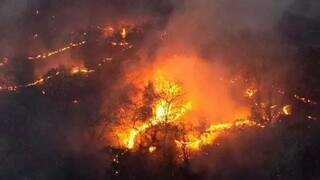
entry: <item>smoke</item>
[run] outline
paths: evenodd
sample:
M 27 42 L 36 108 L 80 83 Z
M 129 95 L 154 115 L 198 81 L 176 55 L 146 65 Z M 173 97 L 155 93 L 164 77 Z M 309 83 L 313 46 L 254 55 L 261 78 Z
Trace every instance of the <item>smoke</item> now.
M 298 51 L 297 45 L 291 42 L 283 31 L 283 22 L 287 20 L 287 13 L 302 14 L 302 7 L 309 12 L 302 16 L 312 18 L 320 17 L 314 2 L 304 3 L 291 0 L 280 1 L 246 0 L 235 1 L 229 0 L 199 0 L 195 1 L 186 1 L 183 6 L 179 6 L 170 18 L 165 30 L 167 37 L 156 53 L 156 66 L 163 64 L 167 65 L 166 69 L 169 74 L 185 84 L 191 95 L 198 98 L 192 100 L 201 104 L 202 114 L 213 122 L 225 119 L 230 119 L 230 113 L 235 116 L 245 117 L 246 111 L 242 104 L 233 97 L 226 90 L 227 86 L 216 80 L 221 75 L 226 77 L 245 72 L 253 78 L 261 78 L 263 88 L 262 93 L 270 90 L 276 84 L 285 87 L 297 82 L 301 75 L 295 73 L 300 64 L 295 61 Z M 207 174 L 209 178 L 226 179 L 233 177 L 219 173 L 219 171 L 224 172 L 230 161 L 235 161 L 230 167 L 237 170 L 243 168 L 243 172 L 247 172 L 246 167 L 259 167 L 267 156 L 259 154 L 260 150 L 257 150 L 259 156 L 252 160 L 245 158 L 248 147 L 255 148 L 259 143 L 256 138 L 252 143 L 232 140 L 223 144 L 228 147 L 223 147 L 217 152 L 210 152 L 195 159 L 193 164 L 192 171 Z M 246 137 L 251 135 L 264 141 L 270 138 L 269 135 L 260 135 L 250 132 L 245 132 Z M 230 170 L 236 177 L 254 177 L 256 173 L 238 174 Z M 244 143 L 246 147 L 238 147 L 238 142 Z M 275 142 L 271 142 L 273 147 Z
M 0 8 L 0 22 L 2 26 L 1 30 L 0 31 L 2 35 L 2 37 L 0 40 L 1 47 L 1 51 L 0 52 L 2 56 L 8 56 L 12 57 L 17 52 L 15 48 L 18 44 L 17 42 L 21 40 L 23 36 L 20 32 L 22 31 L 18 29 L 23 27 L 22 23 L 24 20 L 24 16 L 28 8 L 27 5 L 27 1 L 23 0 L 15 0 L 13 1 L 7 0 L 3 2 Z
M 296 45 L 291 43 L 283 33 L 281 27 L 287 13 L 292 10 L 293 0 L 281 1 L 255 1 L 251 0 L 233 1 L 213 1 L 202 0 L 194 1 L 175 2 L 174 10 L 170 15 L 164 29 L 156 28 L 142 43 L 138 52 L 140 58 L 124 63 L 122 73 L 127 75 L 120 77 L 118 83 L 128 85 L 121 89 L 113 89 L 112 97 L 122 96 L 120 98 L 126 97 L 134 91 L 128 86 L 135 85 L 141 88 L 148 80 L 152 80 L 157 71 L 161 71 L 166 75 L 182 83 L 187 93 L 187 97 L 194 103 L 193 110 L 196 112 L 185 119 L 191 119 L 189 123 L 203 126 L 202 129 L 214 122 L 229 121 L 241 118 L 246 118 L 249 114 L 249 107 L 239 100 L 239 96 L 244 92 L 239 92 L 236 97 L 228 91 L 230 87 L 218 79 L 222 77 L 228 79 L 240 74 L 247 76 L 250 80 L 262 82 L 261 93 L 265 95 L 275 84 L 285 88 L 288 83 L 293 83 L 297 77 L 292 75 L 298 66 L 295 61 L 295 57 L 298 51 Z M 106 97 L 106 108 L 102 108 L 104 112 L 109 112 L 110 108 L 110 95 Z M 113 100 L 111 104 L 120 104 L 119 100 Z M 160 42 L 158 37 L 163 37 Z M 122 101 L 128 101 L 127 97 Z M 232 90 L 241 91 L 237 88 Z
M 174 42 L 193 44 L 195 47 L 208 44 L 216 41 L 221 44 L 233 35 L 237 36 L 244 32 L 249 32 L 253 34 L 262 33 L 272 33 L 277 32 L 277 27 L 284 13 L 292 2 L 291 0 L 283 1 L 263 1 L 243 0 L 235 2 L 231 1 L 211 1 L 201 0 L 199 1 L 186 1 L 185 5 L 181 8 L 171 17 L 167 27 L 168 34 L 175 34 L 171 36 Z
M 141 47 L 140 55 L 144 60 L 146 65 L 134 61 L 132 71 L 136 72 L 139 68 L 142 73 L 141 77 L 148 76 L 152 76 L 150 72 L 145 73 L 145 69 L 153 69 L 154 72 L 160 70 L 183 84 L 191 99 L 196 104 L 195 111 L 199 111 L 197 119 L 202 118 L 209 119 L 209 123 L 216 121 L 228 121 L 240 118 L 245 118 L 249 115 L 248 108 L 240 101 L 238 97 L 243 96 L 243 92 L 239 92 L 235 98 L 229 91 L 230 87 L 219 80 L 224 79 L 230 79 L 242 73 L 255 77 L 259 73 L 264 84 L 264 91 L 270 89 L 272 84 L 282 82 L 288 72 L 293 71 L 294 65 L 291 61 L 292 57 L 296 52 L 294 47 L 286 42 L 282 36 L 280 30 L 280 23 L 285 13 L 290 7 L 293 1 L 260 1 L 244 0 L 235 2 L 231 1 L 213 1 L 201 0 L 199 1 L 186 1 L 175 4 L 175 10 L 171 15 L 164 29 L 161 31 L 163 38 L 161 42 L 156 41 L 157 45 L 152 50 L 151 54 L 144 51 L 153 44 L 155 34 L 151 34 L 152 37 L 147 39 L 145 45 Z M 233 91 L 240 91 L 240 89 L 233 89 Z
M 149 1 L 147 2 L 143 0 L 137 1 L 133 4 L 126 0 L 116 1 L 89 1 L 85 0 L 75 1 L 66 1 L 48 0 L 44 1 L 34 0 L 17 0 L 13 1 L 3 1 L 0 11 L 1 15 L 0 22 L 2 25 L 0 32 L 2 35 L 0 42 L 1 47 L 0 52 L 0 58 L 8 57 L 9 59 L 18 57 L 24 59 L 30 56 L 36 56 L 39 54 L 47 53 L 65 47 L 71 42 L 76 43 L 80 42 L 87 37 L 84 34 L 109 26 L 130 25 L 138 25 L 150 21 L 164 21 L 171 12 L 171 3 L 166 1 Z M 79 52 L 70 51 L 72 52 L 60 53 L 59 57 L 48 58 L 44 61 L 34 63 L 37 76 L 42 76 L 45 71 L 63 65 L 68 67 L 72 64 L 81 64 L 82 58 L 79 63 L 79 58 L 72 56 Z
M 8 57 L 8 65 L 1 67 L 1 72 L 8 83 L 16 83 L 20 85 L 31 82 L 36 74 L 40 76 L 47 74 L 53 75 L 59 70 L 60 76 L 50 79 L 50 82 L 38 87 L 23 88 L 12 94 L 1 93 L 1 101 L 0 105 L 1 119 L 1 152 L 0 177 L 7 179 L 18 179 L 22 177 L 34 179 L 73 179 L 81 177 L 101 178 L 100 173 L 104 174 L 109 162 L 104 150 L 105 143 L 94 138 L 100 135 L 95 127 L 101 119 L 100 110 L 103 97 L 107 96 L 114 85 L 123 74 L 122 62 L 130 58 L 133 53 L 127 53 L 120 55 L 108 50 L 104 43 L 96 43 L 100 35 L 96 29 L 115 24 L 142 24 L 151 20 L 159 21 L 159 26 L 165 23 L 172 7 L 171 3 L 164 1 L 137 1 L 132 5 L 131 1 L 124 0 L 118 1 L 64 1 L 50 0 L 42 1 L 17 0 L 2 2 L 0 9 L 1 34 L 0 45 L 0 57 Z M 98 64 L 94 64 L 111 54 L 116 56 L 111 63 L 105 65 L 104 69 L 89 77 L 70 76 L 67 67 L 75 65 L 81 65 L 98 68 Z M 72 50 L 43 60 L 35 61 L 28 60 L 27 57 L 52 51 L 63 47 L 71 42 L 78 42 L 87 39 L 88 44 L 76 50 Z M 84 32 L 90 35 L 85 36 Z
M 316 18 L 320 16 L 317 10 L 319 3 L 315 1 L 302 2 L 291 0 L 278 1 L 274 0 L 270 1 L 259 0 L 221 1 L 217 0 L 213 1 L 199 0 L 201 1 L 187 1 L 182 5 L 178 6 L 177 9 L 170 18 L 165 30 L 168 35 L 166 40 L 161 47 L 158 54 L 175 54 L 194 53 L 205 61 L 218 62 L 234 73 L 240 70 L 246 69 L 251 76 L 255 76 L 257 73 L 261 73 L 267 84 L 277 83 L 281 84 L 285 81 L 289 84 L 295 84 L 302 74 L 296 73 L 299 69 L 300 63 L 296 61 L 299 51 L 296 42 L 292 44 L 292 39 L 298 39 L 309 43 L 317 41 L 312 39 L 314 32 L 317 28 L 307 24 L 303 25 L 302 24 L 293 26 L 290 23 L 292 17 L 287 16 L 291 14 L 295 17 L 304 17 L 306 22 L 309 21 L 317 22 Z M 298 35 L 304 31 L 311 35 Z M 294 29 L 301 29 L 300 31 L 293 34 Z M 291 37 L 287 34 L 291 34 L 299 37 Z M 302 30 L 301 26 L 310 27 Z M 295 77 L 290 76 L 294 73 Z
M 114 119 L 110 118 L 119 105 L 127 103 L 127 95 L 136 91 L 136 86 L 151 79 L 155 72 L 160 71 L 182 83 L 187 93 L 187 98 L 193 102 L 195 112 L 189 115 L 192 120 L 196 119 L 196 125 L 203 125 L 205 129 L 211 122 L 228 121 L 248 116 L 248 107 L 227 90 L 230 86 L 220 81 L 220 77 L 231 78 L 236 74 L 244 72 L 252 76 L 262 72 L 265 86 L 295 79 L 292 75 L 299 66 L 294 57 L 297 53 L 297 47 L 283 33 L 283 24 L 289 14 L 315 19 L 319 17 L 317 1 L 300 2 L 292 0 L 237 0 L 135 0 L 94 0 L 63 1 L 59 0 L 4 0 L 0 7 L 0 59 L 7 56 L 9 65 L 1 67 L 1 71 L 1 82 L 23 84 L 33 81 L 34 76 L 41 76 L 45 74 L 55 74 L 58 69 L 62 75 L 40 87 L 25 88 L 14 94 L 1 93 L 0 114 L 0 128 L 1 132 L 0 147 L 0 177 L 4 176 L 8 179 L 77 179 L 84 177 L 95 179 L 104 178 L 105 169 L 109 168 L 110 159 L 103 150 L 107 143 L 101 139 L 100 127 L 109 126 Z M 106 43 L 99 40 L 104 35 L 97 30 L 110 26 L 120 27 L 123 23 L 143 28 L 143 35 L 132 38 L 135 43 L 134 49 L 122 53 L 107 49 Z M 69 76 L 67 69 L 71 66 L 83 66 L 96 69 L 100 60 L 110 56 L 114 56 L 111 62 L 89 77 Z M 28 61 L 27 57 L 58 49 L 72 42 L 79 42 L 84 40 L 88 43 L 83 46 L 40 61 Z M 221 162 L 215 157 L 200 157 L 192 167 L 194 172 L 211 171 L 210 161 Z M 230 152 L 238 158 L 243 154 Z M 232 151 L 233 146 L 226 149 Z
M 292 2 L 291 0 L 283 1 L 256 1 L 244 0 L 235 2 L 231 1 L 209 1 L 201 0 L 199 1 L 187 1 L 184 6 L 174 13 L 167 25 L 166 30 L 168 37 L 167 43 L 162 46 L 164 50 L 160 50 L 159 54 L 163 53 L 160 51 L 176 51 L 170 53 L 181 53 L 193 51 L 199 55 L 197 56 L 203 57 L 209 61 L 221 61 L 231 68 L 238 65 L 251 64 L 256 65 L 260 63 L 265 59 L 271 64 L 285 58 L 285 62 L 290 62 L 290 56 L 294 53 L 291 47 L 285 41 L 281 34 L 279 27 L 284 14 L 289 8 Z M 279 56 L 285 52 L 285 55 Z

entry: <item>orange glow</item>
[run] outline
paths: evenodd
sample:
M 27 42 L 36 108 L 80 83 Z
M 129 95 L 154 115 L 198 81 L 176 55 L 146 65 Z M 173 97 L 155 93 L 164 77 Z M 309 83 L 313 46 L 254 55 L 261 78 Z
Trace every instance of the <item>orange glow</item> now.
M 94 70 L 88 70 L 87 68 L 79 67 L 73 67 L 70 72 L 72 74 L 85 74 L 94 72 Z
M 1 85 L 0 87 L 0 91 L 7 90 L 5 91 L 13 92 L 17 91 L 18 88 L 19 87 L 14 85 L 12 86 Z
M 284 107 L 283 105 L 282 111 L 284 115 L 291 115 L 292 113 L 292 106 L 290 105 L 285 105 Z
M 49 57 L 66 51 L 70 49 L 84 45 L 87 42 L 85 41 L 80 41 L 82 42 L 74 43 L 70 43 L 70 44 L 66 46 L 50 52 L 36 55 L 37 56 L 31 56 L 27 58 L 30 60 L 38 60 L 45 59 Z
M 146 86 L 147 82 L 151 82 L 157 98 L 155 100 L 152 105 L 152 115 L 146 120 L 137 120 L 133 121 L 127 112 L 122 120 L 123 124 L 119 126 L 114 127 L 114 131 L 117 136 L 116 140 L 121 147 L 134 150 L 139 147 L 138 144 L 142 144 L 146 143 L 143 137 L 148 136 L 149 129 L 164 124 L 169 124 L 184 129 L 186 138 L 184 142 L 178 136 L 175 141 L 178 148 L 181 148 L 183 144 L 190 149 L 199 149 L 201 146 L 212 143 L 221 132 L 234 127 L 238 127 L 243 125 L 247 126 L 255 124 L 247 119 L 250 113 L 249 107 L 237 104 L 229 95 L 228 90 L 229 82 L 222 82 L 218 79 L 225 71 L 218 66 L 209 65 L 194 57 L 175 56 L 168 58 L 162 58 L 155 65 L 155 70 L 153 67 L 145 68 L 140 71 L 141 74 L 137 73 L 137 69 L 133 69 L 132 73 L 129 74 L 124 83 L 133 83 L 142 89 Z M 195 127 L 203 126 L 199 130 L 194 131 Z M 233 122 L 237 119 L 245 119 L 245 120 Z M 203 130 L 205 126 L 209 128 Z
M 181 95 L 182 91 L 181 87 L 172 81 L 165 79 L 160 73 L 155 80 L 155 90 L 160 96 L 159 100 L 156 101 L 153 108 L 153 113 L 151 118 L 146 122 L 141 123 L 137 126 L 133 128 L 129 128 L 127 131 L 120 133 L 119 137 L 121 142 L 126 148 L 130 149 L 134 149 L 136 139 L 139 134 L 144 132 L 148 129 L 154 126 L 164 123 L 172 123 L 176 121 L 181 117 L 189 110 L 191 109 L 191 102 L 185 102 L 181 104 L 179 102 L 175 102 L 173 99 Z
M 152 153 L 157 149 L 155 146 L 150 146 L 148 149 L 149 152 Z
M 196 135 L 192 133 L 188 134 L 187 135 L 187 140 L 185 141 L 179 141 L 177 140 L 175 141 L 178 147 L 183 147 L 183 146 L 191 150 L 199 150 L 202 146 L 212 144 L 217 137 L 223 132 L 230 129 L 239 127 L 250 126 L 256 126 L 262 128 L 265 126 L 261 125 L 260 125 L 252 121 L 244 119 L 245 120 L 240 120 L 230 123 L 225 123 L 209 125 L 211 126 L 203 133 L 199 135 Z
M 125 28 L 121 28 L 120 34 L 123 39 L 125 39 L 127 35 L 127 30 Z
M 42 84 L 43 83 L 45 79 L 44 78 L 40 78 L 40 79 L 26 85 L 26 87 L 33 86 L 40 84 Z
M 218 78 L 222 76 L 227 77 L 229 76 L 223 66 L 208 63 L 193 55 L 165 56 L 161 55 L 155 65 L 156 69 L 155 71 L 161 71 L 167 77 L 173 78 L 182 84 L 185 92 L 185 98 L 192 102 L 192 110 L 186 119 L 187 123 L 194 125 L 205 124 L 211 124 L 221 122 L 230 122 L 231 120 L 245 118 L 249 116 L 250 112 L 250 108 L 247 106 L 236 102 L 229 92 L 230 86 L 229 82 L 221 82 Z M 201 119 L 199 121 L 199 117 L 206 117 Z
M 294 98 L 297 100 L 301 101 L 301 102 L 310 104 L 315 105 L 318 103 L 314 101 L 305 97 L 302 97 L 296 94 L 294 94 Z
M 250 88 L 246 89 L 245 95 L 250 98 L 252 98 L 257 92 L 257 90 L 255 89 Z
M 118 142 L 120 147 L 132 150 L 137 150 L 141 147 L 146 147 L 151 152 L 150 148 L 162 138 L 164 124 L 170 124 L 170 127 L 177 128 L 183 132 L 174 137 L 174 141 L 177 148 L 186 148 L 193 151 L 199 151 L 204 146 L 214 144 L 217 138 L 222 135 L 226 135 L 234 129 L 246 127 L 265 128 L 265 124 L 261 124 L 256 122 L 250 118 L 250 110 L 255 102 L 251 101 L 243 103 L 237 102 L 236 98 L 233 98 L 228 90 L 235 87 L 238 92 L 245 92 L 237 94 L 239 98 L 247 97 L 252 98 L 259 92 L 251 83 L 251 87 L 243 90 L 243 86 L 235 86 L 228 80 L 231 79 L 236 83 L 245 82 L 241 77 L 228 76 L 223 66 L 208 63 L 192 55 L 187 56 L 183 55 L 168 56 L 164 54 L 158 57 L 154 64 L 145 66 L 141 69 L 136 66 L 127 68 L 128 72 L 125 79 L 121 83 L 131 83 L 135 85 L 140 89 L 144 89 L 150 81 L 157 97 L 152 104 L 152 114 L 145 120 L 134 120 L 129 116 L 119 120 L 125 123 L 119 127 L 113 127 L 117 136 L 114 142 Z M 281 106 L 277 103 L 270 105 L 272 120 L 279 118 L 281 114 L 290 115 L 293 108 L 289 105 Z M 266 102 L 260 102 L 261 108 L 257 109 L 262 113 L 261 118 L 267 117 L 265 112 L 269 106 L 265 106 Z M 159 138 L 155 140 L 149 138 L 154 130 L 160 133 Z M 180 102 L 169 103 L 171 98 L 178 96 Z M 126 112 L 126 108 L 121 110 Z M 137 97 L 131 97 L 133 100 Z

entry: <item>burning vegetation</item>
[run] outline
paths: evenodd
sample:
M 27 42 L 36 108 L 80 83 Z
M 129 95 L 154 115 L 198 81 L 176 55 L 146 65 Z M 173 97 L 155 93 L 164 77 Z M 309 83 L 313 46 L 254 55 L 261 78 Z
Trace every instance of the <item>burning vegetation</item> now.
M 0 135 L 0 179 L 102 179 L 313 179 L 320 178 L 319 152 L 319 109 L 319 68 L 313 68 L 319 64 L 320 50 L 316 47 L 291 38 L 290 21 L 298 17 L 293 16 L 287 1 L 276 8 L 268 3 L 261 4 L 274 12 L 273 21 L 258 12 L 258 21 L 249 13 L 238 9 L 230 1 L 219 4 L 210 1 L 188 2 L 183 0 L 165 1 L 150 1 L 140 0 L 133 5 L 128 1 L 95 1 L 63 2 L 63 7 L 57 2 L 47 0 L 42 4 L 35 1 L 21 10 L 23 15 L 12 16 L 13 22 L 0 17 L 6 26 L 0 30 L 4 40 L 0 40 L 3 47 L 0 51 Z M 248 6 L 261 9 L 260 4 L 248 2 Z M 222 17 L 212 22 L 210 17 Z M 10 8 L 11 4 L 6 2 L 4 7 Z M 225 14 L 224 8 L 233 14 Z M 257 21 L 266 23 L 262 27 Z M 6 28 L 18 30 L 12 32 Z M 4 10 L 0 8 L 0 16 Z M 21 39 L 17 42 L 15 36 Z

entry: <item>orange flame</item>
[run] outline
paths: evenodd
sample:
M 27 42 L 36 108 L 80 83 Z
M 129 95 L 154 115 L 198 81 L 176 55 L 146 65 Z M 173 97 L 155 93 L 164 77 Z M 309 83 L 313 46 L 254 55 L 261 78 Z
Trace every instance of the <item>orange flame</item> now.
M 282 110 L 284 115 L 291 115 L 292 113 L 292 106 L 290 105 L 287 105 L 283 106 Z
M 261 128 L 265 127 L 256 123 L 252 121 L 245 119 L 241 120 L 239 120 L 232 123 L 228 123 L 214 124 L 210 125 L 210 127 L 203 133 L 197 136 L 197 135 L 191 133 L 187 135 L 187 140 L 185 141 L 181 141 L 177 140 L 175 141 L 178 147 L 183 147 L 183 146 L 191 150 L 199 150 L 201 146 L 212 144 L 214 141 L 219 135 L 220 134 L 226 130 L 227 130 L 238 127 L 249 126 L 256 126 Z
M 152 116 L 148 121 L 141 124 L 124 132 L 120 133 L 119 137 L 121 142 L 126 148 L 130 149 L 134 149 L 136 139 L 139 134 L 144 132 L 148 129 L 154 126 L 164 123 L 172 123 L 180 119 L 191 107 L 191 102 L 185 102 L 182 104 L 174 102 L 174 99 L 182 93 L 181 87 L 177 84 L 164 78 L 163 76 L 159 75 L 155 81 L 155 88 L 156 92 L 160 95 L 160 99 L 156 101 L 153 108 L 153 112 Z

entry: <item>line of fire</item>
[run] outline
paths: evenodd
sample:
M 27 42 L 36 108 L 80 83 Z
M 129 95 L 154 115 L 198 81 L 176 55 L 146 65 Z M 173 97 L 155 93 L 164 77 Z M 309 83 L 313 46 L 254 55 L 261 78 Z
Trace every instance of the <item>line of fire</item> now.
M 284 51 L 280 50 L 284 43 L 278 39 L 270 39 L 241 32 L 239 36 L 230 33 L 228 38 L 236 41 L 234 45 L 228 41 L 224 45 L 221 39 L 205 36 L 209 22 L 205 25 L 199 19 L 202 29 L 191 27 L 196 25 L 186 22 L 184 11 L 188 10 L 193 3 L 185 3 L 185 6 L 158 13 L 168 13 L 167 25 L 162 18 L 122 18 L 115 20 L 96 23 L 67 32 L 65 38 L 50 36 L 35 28 L 26 33 L 31 43 L 38 45 L 27 47 L 16 54 L 0 53 L 0 138 L 0 179 L 86 179 L 99 180 L 114 179 L 290 179 L 320 179 L 319 132 L 320 125 L 319 102 L 319 64 L 320 52 L 318 46 L 304 44 L 299 57 L 286 56 Z M 27 13 L 40 21 L 42 14 L 47 14 L 39 8 Z M 41 45 L 46 38 L 61 39 L 46 48 Z M 317 59 L 303 63 L 305 70 L 298 71 L 302 66 L 297 65 L 298 59 Z M 60 18 L 57 14 L 48 16 L 52 25 Z M 289 26 L 286 20 L 281 26 Z M 290 58 L 296 63 L 288 63 Z M 290 46 L 288 51 L 297 48 Z

